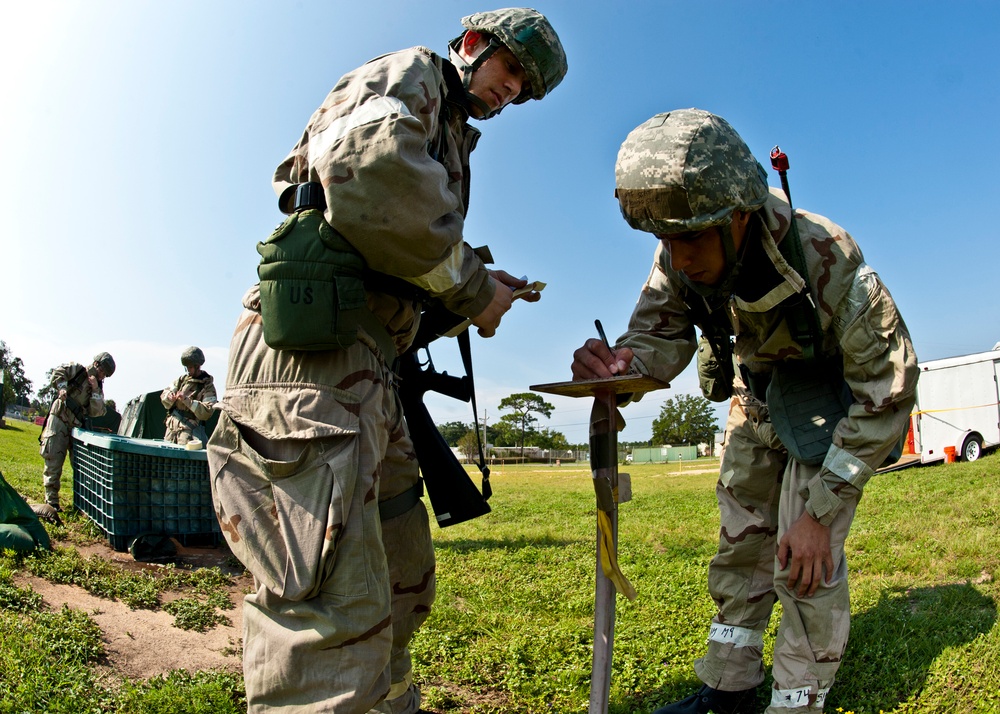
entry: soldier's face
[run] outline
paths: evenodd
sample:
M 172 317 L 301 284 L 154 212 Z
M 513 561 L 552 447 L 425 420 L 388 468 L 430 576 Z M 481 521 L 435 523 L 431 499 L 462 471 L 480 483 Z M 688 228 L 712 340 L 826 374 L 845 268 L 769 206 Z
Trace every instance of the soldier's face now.
M 508 104 L 519 96 L 526 81 L 526 77 L 523 67 L 509 49 L 502 47 L 492 55 L 473 73 L 468 91 L 487 104 L 493 112 Z M 477 118 L 481 118 L 483 113 L 478 106 L 472 106 L 471 113 Z
M 721 233 L 716 226 L 701 231 L 659 236 L 665 247 L 670 258 L 671 269 L 682 273 L 692 282 L 709 286 L 717 285 L 723 278 L 726 265 Z
M 726 274 L 726 255 L 721 231 L 717 225 L 703 230 L 698 231 L 657 236 L 664 244 L 670 258 L 671 268 L 676 271 L 681 272 L 693 283 L 709 286 L 714 286 L 720 283 Z M 739 253 L 746 231 L 750 213 L 736 211 L 730 225 L 735 250 Z
M 199 367 L 193 364 L 189 364 L 191 365 L 186 365 L 187 373 L 191 376 L 195 376 L 198 371 Z

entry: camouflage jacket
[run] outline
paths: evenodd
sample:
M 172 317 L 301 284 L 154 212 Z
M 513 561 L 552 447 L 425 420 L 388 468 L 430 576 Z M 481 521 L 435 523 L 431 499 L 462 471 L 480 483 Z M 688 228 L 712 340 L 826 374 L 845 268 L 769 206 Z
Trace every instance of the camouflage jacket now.
M 272 185 L 279 195 L 290 185 L 307 181 L 319 181 L 325 188 L 327 221 L 361 253 L 371 270 L 401 278 L 441 299 L 450 310 L 467 317 L 476 317 L 492 299 L 494 289 L 484 265 L 463 240 L 464 217 L 468 206 L 469 158 L 480 132 L 468 124 L 464 90 L 458 72 L 448 61 L 425 48 L 419 47 L 381 56 L 342 77 L 310 119 L 302 137 L 276 171 Z M 369 290 L 369 307 L 388 329 L 400 351 L 408 347 L 417 326 L 420 311 L 414 300 Z
M 160 397 L 162 405 L 169 411 L 176 408 L 185 416 L 200 421 L 206 421 L 211 417 L 217 400 L 217 395 L 213 376 L 200 369 L 196 376 L 192 376 L 186 373 L 177 378 L 173 384 L 162 392 Z M 189 409 L 177 403 L 170 397 L 174 393 L 182 393 L 192 400 Z
M 918 368 L 909 334 L 893 300 L 877 274 L 865 262 L 860 249 L 847 232 L 823 217 L 796 209 L 796 219 L 822 335 L 822 354 L 842 361 L 844 378 L 852 392 L 854 403 L 837 426 L 819 477 L 810 486 L 806 509 L 822 522 L 830 520 L 840 507 L 836 494 L 847 482 L 860 489 L 892 449 L 906 426 L 914 402 Z M 791 336 L 781 303 L 802 289 L 803 279 L 785 260 L 777 247 L 789 235 L 791 209 L 779 190 L 772 189 L 765 205 L 755 213 L 756 233 L 760 238 L 756 261 L 751 265 L 744 264 L 733 295 L 723 307 L 733 327 L 736 359 L 754 373 L 768 372 L 779 362 L 802 359 L 802 348 Z M 671 269 L 669 256 L 661 242 L 656 251 L 653 266 L 630 321 L 628 332 L 616 344 L 633 348 L 637 369 L 668 382 L 685 369 L 696 349 L 695 332 L 684 297 L 687 291 L 679 275 Z M 733 392 L 745 402 L 753 400 L 738 374 Z
M 105 414 L 104 397 L 100 387 L 95 392 L 91 386 L 88 377 L 92 373 L 96 378 L 96 372 L 76 363 L 66 363 L 54 369 L 51 378 L 51 385 L 57 392 L 63 389 L 67 390 L 67 402 L 72 399 L 75 404 L 79 406 L 79 412 L 67 403 L 57 415 L 61 419 L 66 423 L 79 426 L 83 423 L 79 416 L 99 417 Z

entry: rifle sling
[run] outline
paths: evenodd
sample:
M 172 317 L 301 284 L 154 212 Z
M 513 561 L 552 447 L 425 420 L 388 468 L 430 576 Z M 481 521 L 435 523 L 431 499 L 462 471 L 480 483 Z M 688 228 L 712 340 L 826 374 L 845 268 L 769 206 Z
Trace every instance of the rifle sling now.
M 485 461 L 482 439 L 478 426 L 478 410 L 476 402 L 471 353 L 471 344 L 468 328 L 460 333 L 457 337 L 469 386 L 469 390 L 473 411 L 474 421 L 479 457 L 478 467 L 483 476 L 482 483 L 482 494 L 484 499 L 487 500 L 493 495 L 489 479 L 490 470 Z

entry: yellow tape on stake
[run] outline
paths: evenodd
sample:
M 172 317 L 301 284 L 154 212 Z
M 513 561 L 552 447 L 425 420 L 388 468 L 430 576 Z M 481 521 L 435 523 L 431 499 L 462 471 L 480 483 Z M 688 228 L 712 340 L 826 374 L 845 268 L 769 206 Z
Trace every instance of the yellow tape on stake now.
M 598 527 L 600 534 L 600 546 L 601 566 L 604 574 L 615 586 L 617 591 L 631 601 L 636 598 L 637 592 L 621 570 L 617 561 L 611 518 L 605 511 L 597 510 Z

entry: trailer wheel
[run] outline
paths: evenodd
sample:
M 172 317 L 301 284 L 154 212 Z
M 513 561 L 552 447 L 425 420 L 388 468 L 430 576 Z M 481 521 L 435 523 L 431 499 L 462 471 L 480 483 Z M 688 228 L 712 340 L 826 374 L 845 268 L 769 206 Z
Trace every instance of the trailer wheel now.
M 980 437 L 975 434 L 970 434 L 965 440 L 962 447 L 961 455 L 963 460 L 970 462 L 978 460 L 982 452 L 982 442 Z

